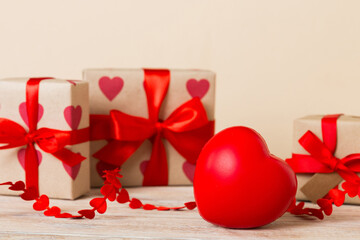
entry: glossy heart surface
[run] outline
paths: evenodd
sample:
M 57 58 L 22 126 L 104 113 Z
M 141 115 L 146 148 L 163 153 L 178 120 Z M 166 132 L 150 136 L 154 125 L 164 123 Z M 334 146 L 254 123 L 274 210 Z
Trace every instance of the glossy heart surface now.
M 233 127 L 224 130 L 215 135 L 204 147 L 199 156 L 196 167 L 194 179 L 194 192 L 196 201 L 200 215 L 208 222 L 224 227 L 233 228 L 253 228 L 265 225 L 271 223 L 284 214 L 294 199 L 297 187 L 297 182 L 295 174 L 291 168 L 282 160 L 270 154 L 267 146 L 263 138 L 255 131 L 246 127 Z

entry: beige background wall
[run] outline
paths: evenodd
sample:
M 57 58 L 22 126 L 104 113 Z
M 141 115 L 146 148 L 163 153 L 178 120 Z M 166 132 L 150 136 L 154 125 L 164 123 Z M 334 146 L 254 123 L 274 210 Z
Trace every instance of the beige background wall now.
M 164 0 L 63 0 L 59 1 L 39 0 L 29 0 L 10 1 L 0 0 L 0 77 L 27 76 L 54 76 L 79 79 L 83 68 L 94 67 L 159 67 L 212 69 L 218 73 L 216 114 L 218 131 L 232 125 L 245 125 L 255 128 L 266 138 L 273 153 L 283 157 L 291 156 L 292 120 L 303 115 L 341 112 L 360 115 L 360 1 L 308 0 L 301 1 L 277 0 L 257 0 L 253 1 L 237 0 L 184 0 L 180 1 Z

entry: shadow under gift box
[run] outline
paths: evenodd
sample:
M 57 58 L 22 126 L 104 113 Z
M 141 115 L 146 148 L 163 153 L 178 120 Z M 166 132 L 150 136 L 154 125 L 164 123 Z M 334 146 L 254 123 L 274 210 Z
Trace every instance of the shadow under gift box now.
M 337 136 L 336 147 L 334 155 L 335 157 L 340 159 L 350 154 L 360 153 L 360 117 L 342 115 L 337 120 Z M 339 183 L 339 189 L 341 189 L 342 179 L 337 173 L 322 173 L 315 178 L 316 174 L 308 173 L 297 173 L 298 187 L 296 198 L 298 200 L 309 200 L 304 193 L 303 187 L 307 184 L 306 189 L 310 195 L 316 195 L 323 191 L 322 187 L 330 187 L 335 184 Z M 309 129 L 312 132 L 323 142 L 322 133 L 322 119 L 325 115 L 311 115 L 294 120 L 293 149 L 293 154 L 300 154 L 309 155 L 309 153 L 300 145 L 299 140 Z M 358 196 L 351 198 L 346 194 L 345 203 L 355 204 L 360 205 L 360 200 Z M 313 180 L 310 185 L 309 180 Z M 323 180 L 323 182 L 318 182 L 319 180 Z M 358 177 L 359 173 L 357 173 Z
M 72 81 L 57 79 L 47 79 L 40 82 L 39 89 L 39 109 L 37 129 L 46 128 L 68 131 L 85 128 L 89 128 L 89 112 L 88 89 L 88 83 L 80 81 Z M 40 194 L 46 194 L 51 198 L 70 199 L 74 199 L 86 193 L 90 190 L 89 151 L 89 141 L 73 145 L 69 145 L 64 147 L 76 153 L 80 153 L 85 159 L 79 164 L 73 167 L 66 165 L 49 153 L 44 152 L 35 144 L 39 161 L 39 190 Z M 28 132 L 28 120 L 26 106 L 26 85 L 29 78 L 0 79 L 0 118 L 7 118 L 19 124 Z M 0 182 L 25 180 L 25 146 L 10 149 L 0 150 Z M 14 195 L 19 193 L 8 190 L 6 186 L 0 187 L 0 194 L 5 194 Z
M 114 109 L 130 115 L 146 118 L 148 118 L 148 108 L 146 94 L 144 87 L 144 69 L 88 69 L 83 71 L 83 79 L 89 82 L 90 96 L 90 114 L 100 114 L 109 115 L 110 111 Z M 172 112 L 185 102 L 190 100 L 194 97 L 199 97 L 207 113 L 208 120 L 214 120 L 215 88 L 215 73 L 204 70 L 170 70 L 170 82 L 168 91 L 160 109 L 159 119 L 166 120 Z M 152 144 L 147 139 L 126 162 L 122 166 L 121 174 L 124 176 L 121 181 L 124 186 L 141 186 L 143 183 L 143 173 L 152 151 Z M 163 139 L 163 141 L 166 151 L 168 166 L 168 185 L 191 185 L 195 168 L 195 165 L 188 163 L 174 148 L 167 140 Z M 107 140 L 99 140 L 90 142 L 91 164 L 91 186 L 101 186 L 103 181 L 99 174 L 102 168 L 97 168 L 98 160 L 92 156 L 107 144 Z

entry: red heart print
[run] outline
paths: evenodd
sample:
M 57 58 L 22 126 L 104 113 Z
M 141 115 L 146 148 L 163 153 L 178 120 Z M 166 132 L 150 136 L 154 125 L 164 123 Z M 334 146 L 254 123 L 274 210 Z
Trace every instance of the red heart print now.
M 140 166 L 140 170 L 144 176 L 148 163 L 149 163 L 149 160 L 145 160 L 141 162 Z
M 27 126 L 29 126 L 28 115 L 27 113 L 26 102 L 22 102 L 19 106 L 19 112 L 21 117 Z M 38 104 L 38 121 L 40 121 L 43 115 L 44 111 L 44 109 L 42 105 L 40 104 Z
M 195 170 L 196 165 L 190 163 L 186 161 L 183 164 L 183 171 L 187 177 L 191 182 L 193 182 Z
M 20 181 L 15 182 L 12 186 L 9 187 L 10 190 L 17 191 L 23 190 L 25 189 L 25 185 L 24 182 Z
M 41 195 L 37 200 L 36 198 L 36 202 L 33 205 L 33 209 L 37 211 L 42 211 L 46 209 L 48 206 L 49 208 L 49 198 L 45 195 Z
M 80 123 L 82 114 L 82 109 L 79 105 L 75 107 L 73 106 L 69 106 L 64 109 L 64 117 L 67 123 L 70 127 L 73 130 L 77 130 Z
M 27 149 L 23 148 L 19 150 L 17 155 L 19 163 L 20 163 L 23 169 L 25 169 L 25 156 L 26 150 Z M 38 159 L 38 165 L 40 165 L 42 161 L 42 155 L 40 151 L 36 150 Z
M 202 79 L 198 81 L 199 80 L 193 79 L 189 79 L 186 84 L 187 89 L 189 93 L 193 98 L 195 97 L 199 97 L 200 99 L 205 96 L 209 89 L 210 85 L 209 81 L 206 79 Z
M 75 180 L 78 174 L 81 167 L 81 163 L 78 164 L 72 167 L 64 163 L 63 162 L 63 166 L 68 175 L 74 180 Z
M 120 93 L 124 85 L 124 82 L 122 78 L 120 77 L 115 77 L 111 78 L 107 76 L 104 76 L 99 79 L 99 86 L 104 95 L 111 101 Z

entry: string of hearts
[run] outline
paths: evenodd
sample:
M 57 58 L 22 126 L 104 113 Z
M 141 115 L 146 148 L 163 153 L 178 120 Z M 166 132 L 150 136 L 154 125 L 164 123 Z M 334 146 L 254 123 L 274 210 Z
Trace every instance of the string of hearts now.
M 128 191 L 122 187 L 120 180 L 118 179 L 122 177 L 119 169 L 104 171 L 104 184 L 100 190 L 103 197 L 97 197 L 92 199 L 89 203 L 92 208 L 80 210 L 75 214 L 64 212 L 57 206 L 50 206 L 50 201 L 48 195 L 41 195 L 40 197 L 36 197 L 36 193 L 25 187 L 25 183 L 22 181 L 18 181 L 14 183 L 8 182 L 0 183 L 0 185 L 9 185 L 9 190 L 24 192 L 19 195 L 24 201 L 35 201 L 32 208 L 37 211 L 42 211 L 45 216 L 60 218 L 73 218 L 77 219 L 84 218 L 93 219 L 97 213 L 104 214 L 107 209 L 107 201 L 113 202 L 116 200 L 118 203 L 123 204 L 128 203 L 130 208 L 134 209 L 153 210 L 165 211 L 172 210 L 178 210 L 185 209 L 192 210 L 196 208 L 196 202 L 186 202 L 183 206 L 177 207 L 156 206 L 152 204 L 143 204 L 138 198 L 130 198 Z M 317 204 L 319 208 L 305 208 L 305 203 L 300 201 L 297 205 L 295 199 L 287 211 L 288 212 L 294 215 L 306 215 L 315 217 L 321 220 L 324 219 L 324 215 L 331 216 L 333 209 L 333 204 L 338 207 L 344 204 L 345 196 L 347 194 L 351 197 L 360 196 L 360 183 L 344 182 L 342 186 L 344 190 L 341 190 L 336 187 L 330 191 L 324 198 L 317 200 Z

